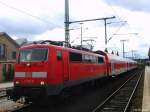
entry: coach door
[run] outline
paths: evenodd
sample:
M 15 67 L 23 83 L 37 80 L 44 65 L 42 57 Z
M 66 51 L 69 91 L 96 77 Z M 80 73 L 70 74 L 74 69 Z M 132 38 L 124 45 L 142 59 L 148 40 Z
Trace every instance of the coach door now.
M 69 65 L 68 52 L 63 51 L 63 74 L 64 72 L 63 77 L 64 81 L 68 81 L 69 79 L 69 72 L 70 74 L 69 69 Z

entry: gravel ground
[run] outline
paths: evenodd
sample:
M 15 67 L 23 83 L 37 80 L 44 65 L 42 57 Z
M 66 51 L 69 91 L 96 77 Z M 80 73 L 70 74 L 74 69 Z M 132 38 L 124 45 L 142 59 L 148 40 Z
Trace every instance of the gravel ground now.
M 7 82 L 5 83 L 0 83 L 0 89 L 8 88 L 9 87 L 13 87 L 13 82 Z
M 0 102 L 0 112 L 7 112 L 11 110 L 13 110 L 23 105 L 24 104 L 22 104 L 8 100 L 5 98 L 3 99 L 1 99 Z

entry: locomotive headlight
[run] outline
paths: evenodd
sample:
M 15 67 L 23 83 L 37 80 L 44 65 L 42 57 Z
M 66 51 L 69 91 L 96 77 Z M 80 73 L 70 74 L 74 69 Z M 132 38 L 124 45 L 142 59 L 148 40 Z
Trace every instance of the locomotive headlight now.
M 42 82 L 39 84 L 44 85 L 44 81 L 40 81 Z
M 16 81 L 15 84 L 19 84 L 19 81 Z

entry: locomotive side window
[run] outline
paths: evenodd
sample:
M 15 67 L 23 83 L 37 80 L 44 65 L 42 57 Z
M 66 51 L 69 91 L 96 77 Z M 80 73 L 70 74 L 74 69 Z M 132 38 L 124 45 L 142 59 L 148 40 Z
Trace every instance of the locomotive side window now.
M 90 62 L 90 56 L 88 55 L 82 55 L 82 60 L 85 62 Z
M 46 48 L 32 48 L 30 49 L 25 49 L 20 51 L 20 62 L 37 61 L 43 61 L 47 60 L 48 49 Z
M 69 55 L 69 60 L 72 61 L 80 61 L 81 63 L 82 59 L 82 54 L 78 53 L 70 52 Z
M 97 63 L 97 57 L 93 56 L 92 61 L 93 63 Z
M 98 57 L 98 63 L 104 63 L 104 61 L 102 57 Z
M 62 60 L 62 52 L 59 50 L 56 51 L 57 60 Z

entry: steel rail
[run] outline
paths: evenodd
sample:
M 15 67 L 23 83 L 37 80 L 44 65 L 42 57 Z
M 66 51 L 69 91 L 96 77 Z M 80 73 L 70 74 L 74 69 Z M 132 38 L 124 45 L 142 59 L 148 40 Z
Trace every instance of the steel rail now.
M 116 90 L 115 89 L 115 93 L 114 91 L 110 96 L 105 99 L 107 100 L 105 100 L 95 108 L 92 112 L 99 112 L 105 105 L 106 104 L 112 99 L 113 99 L 113 96 L 117 95 L 117 94 L 127 83 L 137 75 L 138 72 L 139 74 L 139 71 L 135 71 L 137 72 L 132 75 L 134 76 L 132 76 L 124 83 Z M 129 103 L 129 102 L 128 101 L 128 103 Z M 126 106 L 126 108 L 127 108 L 127 107 Z
M 19 107 L 13 109 L 7 112 L 19 112 L 25 108 L 29 107 L 31 104 L 27 104 L 23 105 Z
M 0 89 L 0 99 L 4 97 L 7 97 L 6 91 L 10 89 L 13 89 L 13 87 L 6 87 L 8 88 L 4 88 Z
M 141 78 L 144 71 L 141 71 L 140 75 L 134 89 L 130 97 L 126 106 L 124 110 L 124 112 L 127 112 L 129 105 L 130 104 L 134 94 L 139 84 Z

